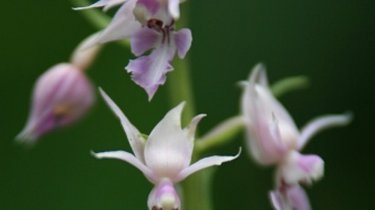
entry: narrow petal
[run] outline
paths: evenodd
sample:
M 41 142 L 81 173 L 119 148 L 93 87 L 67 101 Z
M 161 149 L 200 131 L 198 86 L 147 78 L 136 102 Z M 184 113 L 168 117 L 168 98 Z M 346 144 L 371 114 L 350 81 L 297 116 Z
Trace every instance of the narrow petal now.
M 319 132 L 325 129 L 338 126 L 345 126 L 349 124 L 352 119 L 352 115 L 350 114 L 344 114 L 342 115 L 332 115 L 320 117 L 314 120 L 309 123 L 303 128 L 300 136 L 298 140 L 298 148 L 299 150 L 303 149 L 303 148 L 311 138 Z
M 279 190 L 271 191 L 270 194 L 270 199 L 273 206 L 275 210 L 311 210 L 310 204 L 307 196 L 304 190 L 298 185 L 293 185 L 295 186 L 286 186 L 286 188 L 281 191 Z
M 192 35 L 190 30 L 188 29 L 182 29 L 174 33 L 174 38 L 178 56 L 182 59 L 185 57 L 191 46 L 192 42 Z
M 267 87 L 268 89 L 268 81 L 266 72 L 266 68 L 264 64 L 262 63 L 258 63 L 258 64 L 254 66 L 250 77 L 249 80 L 254 84 L 258 84 L 264 87 Z
M 185 179 L 185 178 L 198 171 L 212 166 L 219 165 L 220 165 L 225 162 L 231 161 L 237 158 L 241 153 L 241 148 L 237 154 L 238 155 L 232 156 L 213 156 L 204 158 L 198 161 L 187 168 L 181 171 L 175 181 L 178 182 Z
M 78 7 L 72 9 L 77 10 L 81 10 L 95 8 L 100 7 L 104 7 L 104 10 L 108 10 L 109 9 L 126 1 L 127 0 L 100 0 L 95 3 L 88 6 Z
M 129 141 L 129 143 L 135 155 L 140 161 L 144 163 L 144 150 L 145 140 L 142 135 L 137 129 L 128 119 L 120 109 L 106 93 L 100 88 L 99 89 L 100 93 L 107 104 L 111 109 L 113 112 L 120 120 L 126 135 Z
M 111 22 L 101 33 L 96 41 L 98 43 L 103 44 L 111 41 L 120 40 L 126 38 L 128 38 L 139 30 L 141 29 L 141 25 L 136 19 L 133 13 L 133 11 L 137 2 L 137 0 L 127 0 L 121 7 L 113 18 Z
M 185 103 L 182 103 L 167 113 L 165 117 L 158 123 L 149 136 L 145 146 L 145 157 L 146 165 L 154 171 L 160 177 L 167 177 L 171 179 L 174 179 L 182 169 L 186 168 L 190 164 L 193 144 L 192 143 L 185 132 L 181 129 L 181 113 Z
M 143 54 L 147 51 L 155 47 L 157 43 L 161 41 L 161 35 L 154 30 L 147 28 L 143 28 L 131 37 L 131 49 L 133 54 L 137 56 L 139 56 Z
M 138 159 L 136 157 L 129 153 L 124 151 L 111 151 L 109 152 L 104 152 L 96 153 L 92 152 L 92 155 L 97 158 L 100 159 L 118 159 L 127 162 L 135 167 L 141 171 L 145 176 L 151 180 L 155 180 L 155 176 L 153 172 L 145 165 Z
M 277 191 L 271 191 L 269 194 L 269 198 L 270 196 L 271 203 L 275 210 L 285 210 L 281 207 L 283 206 L 283 201 L 281 197 L 279 192 Z
M 166 79 L 166 73 L 173 70 L 173 69 L 170 63 L 174 55 L 175 49 L 166 44 L 163 44 L 158 47 L 154 49 L 150 55 L 140 57 L 134 60 L 130 60 L 129 64 L 126 66 L 126 70 L 132 74 L 132 78 L 134 82 L 143 88 L 147 93 L 150 101 L 152 99 L 159 86 L 165 83 Z
M 188 127 L 186 128 L 185 128 L 188 134 L 188 136 L 193 143 L 195 135 L 195 134 L 197 126 L 201 120 L 205 117 L 206 117 L 206 114 L 202 114 L 195 116 L 191 121 Z
M 180 15 L 180 10 L 179 8 L 180 0 L 168 0 L 168 8 L 169 12 L 174 19 L 178 19 Z
M 280 166 L 278 174 L 282 180 L 288 184 L 292 185 L 301 183 L 310 184 L 314 181 L 316 181 L 323 177 L 324 171 L 324 162 L 319 156 L 315 155 L 302 155 L 297 152 L 293 152 L 293 153 L 289 155 L 281 166 Z

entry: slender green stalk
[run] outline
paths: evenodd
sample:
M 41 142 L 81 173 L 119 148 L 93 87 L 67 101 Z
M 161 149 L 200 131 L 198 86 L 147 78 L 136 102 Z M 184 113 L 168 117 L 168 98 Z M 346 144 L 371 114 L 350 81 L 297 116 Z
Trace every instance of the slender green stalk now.
M 86 20 L 90 22 L 96 29 L 101 30 L 107 26 L 110 23 L 111 19 L 110 17 L 106 15 L 101 11 L 93 8 L 94 9 L 80 10 L 76 12 L 78 12 L 84 16 Z M 92 4 L 87 0 L 70 0 L 73 6 L 75 7 L 79 7 L 86 6 Z M 130 44 L 128 40 L 123 40 L 118 42 L 120 44 L 128 48 Z
M 171 106 L 174 106 L 182 101 L 186 101 L 186 106 L 184 111 L 183 122 L 186 125 L 188 121 L 190 121 L 195 114 L 194 107 L 194 102 L 192 90 L 192 85 L 190 75 L 189 57 L 182 60 L 176 58 L 173 65 L 175 70 L 168 75 L 168 81 L 167 85 L 169 90 L 169 94 Z M 186 210 L 212 210 L 211 191 L 211 170 L 204 170 L 191 176 L 181 184 L 183 197 L 182 199 L 184 208 Z M 178 21 L 178 26 L 186 26 L 187 23 L 188 3 L 183 4 L 184 13 Z M 199 157 L 198 153 L 194 151 L 192 162 L 195 162 Z
M 227 143 L 232 140 L 234 140 L 237 135 L 243 130 L 244 125 L 243 121 L 242 116 L 236 116 L 228 119 L 219 124 L 205 135 L 197 140 L 196 143 L 196 149 L 199 153 L 203 153 L 214 147 L 222 145 Z
M 308 78 L 304 76 L 296 76 L 294 77 L 289 77 L 281 80 L 272 85 L 271 89 L 273 93 L 274 96 L 278 98 L 287 93 L 291 91 L 301 89 L 306 88 L 309 84 Z

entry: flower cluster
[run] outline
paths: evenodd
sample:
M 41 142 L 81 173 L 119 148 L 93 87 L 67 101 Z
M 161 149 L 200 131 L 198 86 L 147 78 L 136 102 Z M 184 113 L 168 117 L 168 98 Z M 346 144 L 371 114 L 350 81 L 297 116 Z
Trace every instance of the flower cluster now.
M 310 210 L 310 205 L 308 199 L 300 184 L 310 184 L 323 176 L 324 168 L 324 162 L 318 155 L 303 155 L 300 152 L 311 138 L 320 131 L 329 127 L 347 125 L 350 121 L 350 115 L 333 115 L 321 117 L 312 121 L 299 131 L 293 120 L 287 111 L 273 96 L 269 87 L 265 69 L 262 64 L 258 64 L 253 70 L 247 83 L 242 102 L 242 109 L 248 137 L 248 143 L 250 154 L 256 162 L 262 165 L 277 165 L 276 180 L 276 189 L 270 193 L 270 195 L 273 205 L 276 210 Z
M 172 61 L 176 55 L 183 60 L 192 45 L 192 32 L 186 28 L 176 30 L 176 23 L 180 15 L 179 7 L 183 0 L 101 0 L 89 6 L 74 8 L 78 10 L 102 7 L 105 11 L 116 6 L 120 7 L 107 27 L 86 39 L 74 52 L 70 62 L 53 66 L 38 79 L 34 88 L 31 112 L 25 127 L 17 137 L 19 141 L 31 144 L 43 135 L 57 128 L 69 125 L 81 118 L 93 105 L 95 97 L 91 83 L 84 71 L 92 64 L 102 44 L 122 39 L 130 39 L 131 52 L 136 56 L 125 68 L 132 76 L 133 81 L 147 92 L 149 101 L 153 98 L 160 85 L 165 83 L 167 73 L 173 70 Z M 276 165 L 276 187 L 270 193 L 271 202 L 276 210 L 311 210 L 310 203 L 302 186 L 322 178 L 324 171 L 324 161 L 317 155 L 305 155 L 300 152 L 312 137 L 320 131 L 329 127 L 347 125 L 351 119 L 351 115 L 331 115 L 317 118 L 299 130 L 288 112 L 273 95 L 269 87 L 264 66 L 258 63 L 251 73 L 242 98 L 242 116 L 223 123 L 206 136 L 206 141 L 202 140 L 198 143 L 209 145 L 220 142 L 234 132 L 232 128 L 239 124 L 245 124 L 248 138 L 248 150 L 255 161 L 263 166 Z M 154 186 L 148 197 L 148 210 L 181 210 L 182 202 L 175 186 L 194 173 L 203 169 L 236 159 L 241 151 L 235 156 L 210 156 L 191 164 L 195 142 L 195 132 L 198 124 L 205 115 L 201 114 L 194 117 L 186 128 L 181 127 L 181 116 L 184 106 L 184 101 L 169 111 L 148 136 L 141 133 L 128 119 L 120 109 L 104 91 L 100 89 L 101 96 L 120 121 L 124 130 L 133 153 L 118 151 L 91 153 L 98 159 L 110 158 L 124 161 L 139 169 Z

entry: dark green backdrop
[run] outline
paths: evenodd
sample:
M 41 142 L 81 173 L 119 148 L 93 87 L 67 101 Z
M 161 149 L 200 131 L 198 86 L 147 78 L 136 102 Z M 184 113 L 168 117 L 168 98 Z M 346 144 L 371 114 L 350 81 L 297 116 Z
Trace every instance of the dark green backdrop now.
M 235 1 L 213 0 L 187 0 L 191 10 L 191 26 L 195 38 L 190 54 L 197 112 L 209 114 L 199 129 L 204 132 L 221 120 L 238 113 L 240 90 L 235 83 L 246 78 L 252 66 L 262 60 L 267 66 L 270 80 L 274 81 L 290 75 L 306 75 L 311 79 L 311 85 L 308 89 L 290 93 L 281 99 L 300 126 L 317 115 L 329 113 L 340 113 L 351 109 L 355 115 L 355 121 L 348 127 L 329 130 L 319 135 L 310 143 L 305 152 L 320 154 L 326 160 L 326 174 L 323 180 L 307 190 L 314 208 L 318 210 L 347 210 L 374 209 L 375 184 L 374 177 L 374 98 L 375 2 L 371 0 L 243 0 Z M 32 150 L 26 149 L 14 143 L 14 138 L 24 125 L 29 109 L 31 89 L 36 78 L 49 67 L 57 63 L 68 60 L 71 51 L 80 40 L 96 30 L 78 12 L 72 11 L 69 2 L 64 0 L 2 1 L 0 44 L 1 77 L 0 88 L 0 210 L 95 210 L 146 209 L 146 202 L 151 186 L 139 171 L 127 164 L 117 161 L 98 161 L 89 155 L 90 150 L 130 149 L 119 124 L 100 98 L 88 116 L 73 127 L 59 131 L 47 136 Z M 130 80 L 123 68 L 132 56 L 129 51 L 111 43 L 88 73 L 96 85 L 104 88 L 124 110 L 128 116 L 139 129 L 148 133 L 170 107 L 167 101 L 167 88 L 162 86 L 151 103 L 147 102 L 146 94 Z M 272 186 L 272 170 L 258 167 L 244 153 L 239 159 L 222 167 L 217 171 L 213 184 L 213 197 L 216 210 L 238 209 L 243 210 L 272 210 L 265 194 Z M 233 154 L 245 139 L 241 134 L 233 145 L 221 147 L 211 153 Z

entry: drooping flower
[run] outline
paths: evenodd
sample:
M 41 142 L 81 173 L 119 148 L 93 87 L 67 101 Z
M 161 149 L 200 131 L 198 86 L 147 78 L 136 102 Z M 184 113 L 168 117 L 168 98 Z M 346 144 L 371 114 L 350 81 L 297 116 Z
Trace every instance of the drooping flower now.
M 120 120 L 134 154 L 123 151 L 118 151 L 94 153 L 95 157 L 100 158 L 108 158 L 119 159 L 129 163 L 139 169 L 155 186 L 151 192 L 148 199 L 148 206 L 150 210 L 180 210 L 180 200 L 174 186 L 176 184 L 195 172 L 214 165 L 220 165 L 224 162 L 230 161 L 238 157 L 239 154 L 235 156 L 213 156 L 205 158 L 191 164 L 191 160 L 194 144 L 194 137 L 196 128 L 199 122 L 205 115 L 201 114 L 193 118 L 190 124 L 184 129 L 181 128 L 181 113 L 185 104 L 182 103 L 168 112 L 152 131 L 148 138 L 141 134 L 131 123 L 118 107 L 104 91 L 100 90 L 101 94 L 109 106 Z
M 52 131 L 57 128 L 67 126 L 73 123 L 82 117 L 89 109 L 93 105 L 95 98 L 94 92 L 91 83 L 85 74 L 85 70 L 93 61 L 101 47 L 97 46 L 86 48 L 86 44 L 97 36 L 94 34 L 86 39 L 79 45 L 72 55 L 70 63 L 61 63 L 54 66 L 49 69 L 37 79 L 33 92 L 32 104 L 28 120 L 24 128 L 16 138 L 20 142 L 28 144 L 32 144 L 43 135 Z
M 270 194 L 275 208 L 278 210 L 309 210 L 310 206 L 308 200 L 299 184 L 309 184 L 323 176 L 324 170 L 324 162 L 318 155 L 302 155 L 300 152 L 311 138 L 320 131 L 330 127 L 347 125 L 351 119 L 351 115 L 331 115 L 318 118 L 309 123 L 309 124 L 299 131 L 293 120 L 287 111 L 273 95 L 269 87 L 264 66 L 259 64 L 253 68 L 242 99 L 242 110 L 247 130 L 249 151 L 254 160 L 261 165 L 276 165 L 277 169 L 276 178 L 277 189 Z
M 107 9 L 117 5 L 123 4 L 115 15 L 111 23 L 103 30 L 98 38 L 92 42 L 94 44 L 130 38 L 132 53 L 139 58 L 130 61 L 126 68 L 127 72 L 131 73 L 133 81 L 144 89 L 148 95 L 150 101 L 160 85 L 164 84 L 166 80 L 166 73 L 173 70 L 171 63 L 176 53 L 183 60 L 191 46 L 192 38 L 191 30 L 187 29 L 175 30 L 175 21 L 179 16 L 179 8 L 180 0 L 101 0 L 91 6 L 78 8 L 79 9 L 85 9 L 95 7 L 103 7 Z M 143 54 L 151 50 L 149 54 L 145 55 Z

